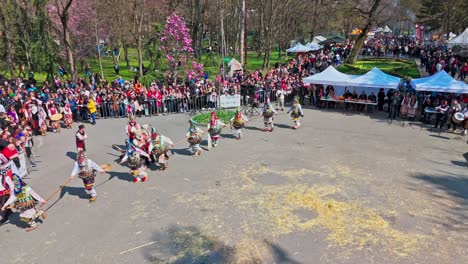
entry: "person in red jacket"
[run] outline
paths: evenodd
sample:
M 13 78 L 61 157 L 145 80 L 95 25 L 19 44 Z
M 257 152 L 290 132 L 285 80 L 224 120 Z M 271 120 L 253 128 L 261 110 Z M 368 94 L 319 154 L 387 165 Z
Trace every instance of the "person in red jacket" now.
M 466 76 L 468 73 L 468 62 L 465 62 L 463 66 L 461 67 L 460 72 L 459 79 L 463 81 L 464 81 Z

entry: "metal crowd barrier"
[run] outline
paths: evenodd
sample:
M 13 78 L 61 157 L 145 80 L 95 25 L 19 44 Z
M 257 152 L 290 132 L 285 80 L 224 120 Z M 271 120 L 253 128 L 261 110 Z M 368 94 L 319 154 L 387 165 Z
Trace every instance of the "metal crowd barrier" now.
M 132 105 L 126 104 L 122 101 L 116 102 L 103 102 L 97 105 L 97 109 L 96 118 L 114 118 L 127 117 L 129 113 L 131 113 L 137 116 L 152 116 L 164 114 L 170 114 L 190 112 L 194 110 L 217 109 L 218 107 L 217 97 L 214 98 L 209 95 L 203 95 L 201 96 L 194 96 L 179 98 L 167 98 L 160 100 L 158 100 L 151 98 L 139 103 L 139 107 L 135 107 L 135 104 Z M 80 117 L 80 113 L 76 114 Z

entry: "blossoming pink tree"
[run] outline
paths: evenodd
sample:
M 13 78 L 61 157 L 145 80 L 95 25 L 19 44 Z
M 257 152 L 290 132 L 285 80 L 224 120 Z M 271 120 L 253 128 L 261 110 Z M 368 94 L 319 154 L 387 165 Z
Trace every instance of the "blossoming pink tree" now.
M 99 25 L 99 29 L 95 32 L 94 28 L 97 21 L 96 9 L 92 0 L 56 0 L 48 2 L 47 9 L 51 20 L 55 29 L 56 36 L 60 41 L 64 48 L 64 56 L 68 61 L 73 80 L 77 79 L 76 60 L 82 61 L 86 58 L 96 53 L 96 40 L 95 35 L 102 39 L 106 38 L 108 34 L 107 26 L 104 24 Z
M 176 80 L 180 73 L 185 72 L 188 79 L 194 79 L 204 75 L 203 64 L 197 64 L 193 59 L 193 55 L 192 40 L 190 36 L 190 33 L 183 18 L 173 13 L 167 18 L 167 20 L 161 35 L 161 50 L 166 54 L 166 58 L 169 66 L 167 72 L 170 75 Z M 191 65 L 188 64 L 189 60 L 191 60 Z

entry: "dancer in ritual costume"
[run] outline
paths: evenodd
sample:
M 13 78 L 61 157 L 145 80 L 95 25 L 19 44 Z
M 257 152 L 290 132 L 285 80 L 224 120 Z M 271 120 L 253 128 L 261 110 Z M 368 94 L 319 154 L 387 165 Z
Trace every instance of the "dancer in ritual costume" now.
M 292 128 L 295 129 L 299 128 L 301 124 L 300 123 L 299 118 L 304 116 L 303 113 L 301 105 L 300 106 L 298 98 L 294 98 L 293 103 L 291 107 L 288 111 L 287 113 L 291 113 L 291 117 L 292 117 L 295 124 Z
M 2 154 L 0 154 L 0 164 L 1 162 L 0 169 L 0 209 L 7 202 L 11 194 L 14 190 L 14 184 L 12 178 L 12 172 L 11 165 L 9 165 L 9 160 Z M 1 217 L 0 224 L 3 224 L 8 221 L 9 217 L 13 212 L 10 208 L 5 209 L 7 210 L 1 212 Z
M 151 139 L 151 143 L 149 147 L 149 152 L 152 156 L 153 154 L 159 165 L 161 170 L 163 170 L 167 169 L 168 165 L 168 161 L 169 157 L 167 153 L 171 147 L 175 147 L 173 141 L 169 138 L 163 135 L 157 133 L 155 128 L 152 128 Z
M 86 140 L 87 136 L 85 132 L 85 125 L 79 125 L 79 130 L 77 131 L 75 135 L 76 141 L 76 145 L 78 152 L 81 151 L 86 151 L 85 142 L 85 138 Z
M 73 114 L 71 110 L 70 105 L 67 103 L 66 103 L 63 109 L 64 109 L 64 123 L 66 127 L 67 128 L 71 129 L 72 128 L 73 120 Z
M 272 103 L 266 102 L 263 109 L 262 115 L 264 118 L 264 128 L 263 130 L 264 132 L 268 130 L 271 132 L 273 131 L 274 127 L 273 120 L 274 120 L 273 116 L 277 113 L 273 106 L 270 104 Z
M 127 123 L 126 129 L 126 133 L 130 142 L 132 142 L 135 137 L 135 132 L 141 128 L 137 121 L 136 120 L 135 116 L 131 115 L 130 114 L 128 125 Z
M 196 123 L 193 119 L 189 120 L 190 126 L 186 134 L 187 139 L 190 145 L 189 148 L 190 153 L 191 152 L 192 156 L 201 155 L 202 151 L 202 150 L 200 146 L 200 142 L 202 141 L 202 134 L 204 133 L 198 126 L 197 121 Z
M 90 159 L 87 158 L 84 151 L 79 151 L 78 154 L 77 161 L 75 162 L 73 170 L 70 177 L 72 179 L 77 176 L 82 180 L 87 194 L 90 195 L 89 202 L 95 202 L 97 195 L 96 191 L 93 186 L 97 172 L 103 173 L 105 172 L 103 168 Z
M 215 147 L 218 145 L 218 140 L 219 140 L 222 128 L 226 126 L 227 125 L 220 120 L 219 120 L 217 116 L 215 111 L 214 110 L 211 114 L 211 118 L 207 128 L 209 133 L 208 138 L 211 143 L 212 146 Z M 210 142 L 208 142 L 208 146 L 210 150 Z
M 14 185 L 14 189 L 7 202 L 2 206 L 1 210 L 4 211 L 12 204 L 13 204 L 16 210 L 20 212 L 20 220 L 28 224 L 30 226 L 25 230 L 28 232 L 38 228 L 36 220 L 39 216 L 40 217 L 45 220 L 45 213 L 41 210 L 37 209 L 38 202 L 43 205 L 47 202 L 42 198 L 28 185 L 17 175 L 13 173 L 12 178 Z
M 235 116 L 230 120 L 231 126 L 232 127 L 235 129 L 236 133 L 236 140 L 240 140 L 242 136 L 242 128 L 244 128 L 244 123 L 248 121 L 248 118 L 242 114 L 241 110 L 238 107 L 236 110 Z
M 134 182 L 136 183 L 141 181 L 144 182 L 147 180 L 147 174 L 145 171 L 147 167 L 145 164 L 144 157 L 149 158 L 149 155 L 144 151 L 139 148 L 133 144 L 127 139 L 127 148 L 123 157 L 119 164 L 123 164 L 127 159 L 131 170 L 131 173 L 134 177 L 133 183 Z

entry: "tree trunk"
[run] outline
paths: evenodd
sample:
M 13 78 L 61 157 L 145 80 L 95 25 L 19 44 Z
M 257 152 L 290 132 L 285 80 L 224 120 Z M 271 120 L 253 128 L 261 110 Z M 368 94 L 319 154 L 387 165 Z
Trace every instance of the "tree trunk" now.
M 368 32 L 371 28 L 374 22 L 377 11 L 378 8 L 381 2 L 381 0 L 374 0 L 373 4 L 370 10 L 367 14 L 368 15 L 366 23 L 361 33 L 358 37 L 353 48 L 349 57 L 348 58 L 347 63 L 351 64 L 355 64 L 365 39 L 367 38 L 367 34 Z
M 130 69 L 130 64 L 128 54 L 128 45 L 126 41 L 124 39 L 123 43 L 124 57 L 126 64 L 126 69 Z
M 139 33 L 138 40 L 137 49 L 138 53 L 139 69 L 139 75 L 140 77 L 143 76 L 143 63 L 142 46 L 142 37 Z
M 101 52 L 101 48 L 99 40 L 98 29 L 98 23 L 97 12 L 96 10 L 95 25 L 95 29 L 96 43 L 98 48 L 97 49 L 98 53 L 98 57 L 101 74 L 101 78 L 104 79 L 105 77 L 103 72 L 102 61 Z
M 247 19 L 247 15 L 244 10 L 244 50 L 243 48 L 244 56 L 244 64 L 242 65 L 243 67 L 247 65 L 248 63 L 248 36 Z
M 314 2 L 312 22 L 310 34 L 310 42 L 312 42 L 314 38 L 315 34 L 316 24 L 317 18 L 318 4 L 318 0 L 314 0 Z
M 71 41 L 67 26 L 67 22 L 62 20 L 63 33 L 63 39 L 65 47 L 67 54 L 70 70 L 73 82 L 74 80 L 75 82 L 78 78 L 75 62 L 75 60 L 73 52 L 71 45 Z
M 15 51 L 13 43 L 11 33 L 8 31 L 10 30 L 5 30 L 5 38 L 6 46 L 7 58 L 7 62 L 10 73 L 10 77 L 13 79 L 17 78 L 16 77 L 16 75 L 15 68 L 16 70 L 15 55 Z
M 246 10 L 245 0 L 242 0 L 240 14 L 240 62 L 243 67 L 245 64 L 245 19 L 245 8 Z
M 224 63 L 224 58 L 226 55 L 226 45 L 225 40 L 224 23 L 224 9 L 222 9 L 221 12 L 220 18 L 221 36 L 221 53 L 223 61 L 223 65 Z

